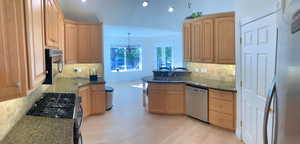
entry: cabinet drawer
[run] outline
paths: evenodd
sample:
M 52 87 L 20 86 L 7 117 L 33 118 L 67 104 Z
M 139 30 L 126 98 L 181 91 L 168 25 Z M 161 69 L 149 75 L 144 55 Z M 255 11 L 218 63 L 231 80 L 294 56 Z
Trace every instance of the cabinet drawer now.
M 234 113 L 234 107 L 233 102 L 229 101 L 226 101 L 212 98 L 212 99 L 209 100 L 209 110 L 213 110 L 219 112 L 231 115 L 235 114 Z
M 165 90 L 165 84 L 156 84 L 152 83 L 149 85 L 149 89 L 152 90 Z
M 209 111 L 209 120 L 211 124 L 224 128 L 231 130 L 235 130 L 234 119 L 234 117 L 230 115 L 225 114 L 213 111 Z
M 105 89 L 104 90 L 104 85 L 102 84 L 98 84 L 100 85 L 90 85 L 91 92 L 92 91 L 104 91 Z
M 232 101 L 233 103 L 234 99 L 234 94 L 233 92 L 229 92 L 214 90 L 210 89 L 209 92 L 209 97 L 212 98 L 222 100 L 228 101 Z

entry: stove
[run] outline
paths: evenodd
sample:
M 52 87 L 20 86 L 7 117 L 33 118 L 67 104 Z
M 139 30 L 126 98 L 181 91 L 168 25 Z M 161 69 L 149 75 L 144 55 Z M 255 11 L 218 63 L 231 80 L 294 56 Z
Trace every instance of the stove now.
M 76 96 L 75 94 L 59 93 L 44 93 L 41 99 L 35 103 L 33 107 L 31 108 L 27 114 L 27 115 L 40 116 L 54 118 L 67 118 L 72 119 L 75 117 L 76 113 L 76 105 L 75 107 L 76 101 Z

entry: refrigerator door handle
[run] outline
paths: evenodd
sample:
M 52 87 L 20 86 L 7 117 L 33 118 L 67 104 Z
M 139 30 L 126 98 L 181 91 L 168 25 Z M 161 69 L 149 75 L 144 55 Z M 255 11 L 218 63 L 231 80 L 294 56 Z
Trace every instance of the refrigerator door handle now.
M 264 114 L 263 129 L 263 144 L 269 144 L 268 139 L 268 124 L 270 112 L 272 102 L 276 94 L 276 84 L 275 79 L 272 84 L 272 88 L 270 92 L 269 91 L 269 96 L 267 97 L 265 109 Z

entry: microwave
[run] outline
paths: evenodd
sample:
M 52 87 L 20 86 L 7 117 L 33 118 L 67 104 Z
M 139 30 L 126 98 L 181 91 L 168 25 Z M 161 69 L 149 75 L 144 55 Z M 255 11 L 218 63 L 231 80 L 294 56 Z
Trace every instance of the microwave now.
M 63 52 L 61 50 L 53 49 L 46 49 L 45 52 L 46 71 L 46 77 L 44 83 L 45 84 L 53 84 L 54 80 L 55 80 L 55 76 L 63 71 L 63 64 L 64 66 L 63 59 Z

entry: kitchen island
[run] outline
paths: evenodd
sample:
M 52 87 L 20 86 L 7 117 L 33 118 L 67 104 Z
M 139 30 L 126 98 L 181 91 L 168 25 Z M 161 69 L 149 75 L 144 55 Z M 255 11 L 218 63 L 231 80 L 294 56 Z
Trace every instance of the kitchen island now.
M 206 117 L 206 119 L 199 119 L 201 120 L 223 128 L 231 130 L 235 130 L 236 108 L 236 95 L 235 82 L 229 82 L 223 81 L 202 79 L 198 80 L 192 79 L 189 77 L 182 77 L 178 79 L 173 77 L 155 78 L 151 76 L 143 78 L 143 102 L 144 106 L 148 112 L 152 113 L 161 114 L 171 114 L 188 115 L 197 118 L 202 117 Z M 204 94 L 200 91 L 204 90 Z

